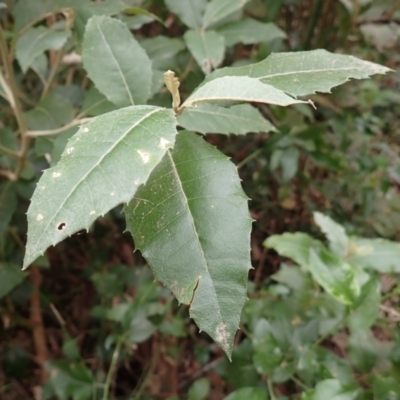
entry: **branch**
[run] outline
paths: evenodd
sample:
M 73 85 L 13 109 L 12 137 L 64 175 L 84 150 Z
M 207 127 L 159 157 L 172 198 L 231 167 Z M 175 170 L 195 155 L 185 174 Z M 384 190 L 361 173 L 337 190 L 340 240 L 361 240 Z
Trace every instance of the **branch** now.
M 14 108 L 15 110 L 15 102 L 13 94 L 10 88 L 5 79 L 4 75 L 3 75 L 1 69 L 0 71 L 0 84 L 2 87 L 4 91 L 6 100 L 9 102 L 13 110 Z
M 383 16 L 381 17 L 366 19 L 361 20 L 357 21 L 357 25 L 372 24 L 384 24 L 393 23 L 400 24 L 400 18 L 394 18 L 386 16 Z
M 40 298 L 40 288 L 42 281 L 41 271 L 36 266 L 32 266 L 30 270 L 30 278 L 33 285 L 33 288 L 30 305 L 31 306 L 30 313 L 30 319 L 33 329 L 33 339 L 36 350 L 36 359 L 41 368 L 41 382 L 44 383 L 47 378 L 47 374 L 44 368 L 45 363 L 49 360 L 49 352 L 47 344 L 41 309 Z
M 53 129 L 54 130 L 33 131 L 27 131 L 27 133 L 26 133 L 28 137 L 34 137 L 49 136 L 61 133 L 67 130 L 72 127 L 90 122 L 93 118 L 83 118 L 81 119 L 75 119 L 71 122 L 70 123 L 59 128 Z
M 17 179 L 17 178 L 14 172 L 7 170 L 0 169 L 0 176 L 4 176 L 5 177 L 11 181 L 16 181 Z
M 18 96 L 18 89 L 15 82 L 12 60 L 13 53 L 9 52 L 7 43 L 2 26 L 0 24 L 0 52 L 5 74 L 5 79 L 7 79 L 8 86 L 14 102 L 14 106 L 13 109 L 21 135 L 21 150 L 19 154 L 18 162 L 15 171 L 15 179 L 18 179 L 25 165 L 27 155 L 30 145 L 30 139 L 27 135 L 27 126 L 24 119 L 21 105 Z

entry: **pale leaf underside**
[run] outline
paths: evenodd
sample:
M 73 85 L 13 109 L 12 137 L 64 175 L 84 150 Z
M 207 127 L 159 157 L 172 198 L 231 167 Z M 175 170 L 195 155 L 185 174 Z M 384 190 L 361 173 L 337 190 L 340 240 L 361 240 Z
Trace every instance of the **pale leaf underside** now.
M 273 23 L 263 23 L 251 18 L 246 18 L 246 19 L 234 22 L 223 27 L 217 30 L 217 32 L 224 36 L 226 46 L 232 46 L 238 43 L 251 44 L 265 42 L 270 42 L 279 38 L 283 39 L 286 38 L 286 34 Z
M 151 172 L 160 161 L 168 148 L 173 145 L 176 133 L 176 122 L 172 110 L 149 106 L 133 106 L 105 114 L 83 126 L 79 130 L 69 141 L 58 165 L 45 171 L 39 181 L 28 211 L 28 239 L 24 263 L 25 268 L 50 246 L 55 244 L 81 229 L 88 229 L 95 219 L 119 204 L 129 202 L 140 185 L 146 182 Z
M 303 96 L 313 94 L 317 92 L 329 92 L 334 87 L 344 83 L 352 78 L 355 79 L 363 79 L 375 74 L 383 74 L 389 72 L 390 69 L 374 63 L 361 60 L 352 56 L 331 53 L 325 50 L 319 50 L 301 52 L 279 53 L 272 54 L 264 60 L 258 63 L 240 67 L 229 67 L 220 69 L 215 71 L 206 78 L 204 85 L 208 82 L 226 76 L 248 76 L 259 80 L 294 96 Z
M 228 17 L 234 13 L 242 9 L 249 0 L 213 0 L 208 3 L 204 13 L 203 22 L 203 30 L 214 25 Z
M 166 5 L 170 11 L 174 13 L 179 16 L 182 21 L 187 27 L 199 30 L 201 28 L 202 18 L 205 9 L 207 4 L 207 0 L 165 0 Z
M 183 104 L 181 108 L 194 106 L 196 103 L 213 102 L 220 102 L 224 103 L 229 102 L 259 102 L 283 106 L 301 103 L 306 103 L 303 101 L 297 100 L 287 95 L 282 91 L 270 85 L 264 84 L 257 79 L 244 76 L 225 76 L 206 83 L 195 91 Z
M 152 268 L 157 279 L 170 288 L 180 303 L 191 304 L 190 313 L 201 330 L 207 332 L 229 356 L 231 352 L 235 333 L 239 326 L 240 315 L 246 296 L 247 274 L 251 264 L 249 259 L 251 220 L 248 213 L 247 198 L 242 190 L 236 168 L 226 157 L 193 133 L 184 131 L 178 135 L 174 149 L 167 153 L 151 175 L 146 185 L 140 188 L 135 197 L 125 209 L 128 230 L 132 233 L 136 246 L 142 253 Z
M 188 48 L 198 64 L 206 75 L 219 66 L 222 62 L 224 57 L 225 45 L 224 37 L 216 32 L 214 31 L 201 31 L 189 30 L 184 34 L 184 39 Z

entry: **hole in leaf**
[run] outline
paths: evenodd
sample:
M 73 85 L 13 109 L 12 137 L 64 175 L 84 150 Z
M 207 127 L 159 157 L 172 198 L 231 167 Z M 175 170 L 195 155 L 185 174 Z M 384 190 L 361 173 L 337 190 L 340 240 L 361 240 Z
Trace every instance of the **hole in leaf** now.
M 61 231 L 66 227 L 66 223 L 65 222 L 63 222 L 61 223 L 57 226 L 57 228 L 60 232 Z

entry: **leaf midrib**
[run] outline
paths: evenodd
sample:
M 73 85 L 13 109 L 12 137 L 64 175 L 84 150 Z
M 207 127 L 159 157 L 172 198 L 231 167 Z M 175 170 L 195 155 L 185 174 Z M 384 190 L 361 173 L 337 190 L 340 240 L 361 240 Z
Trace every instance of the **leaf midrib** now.
M 132 105 L 135 105 L 135 103 L 124 75 L 117 60 L 114 55 L 114 54 L 110 45 L 107 41 L 98 23 L 96 23 L 97 28 L 106 46 L 110 53 L 115 64 L 116 65 L 124 85 L 127 93 L 128 93 L 129 99 Z
M 193 110 L 188 110 L 189 112 L 196 113 L 201 113 L 205 114 L 214 115 L 221 117 L 224 117 L 230 119 L 235 119 L 240 121 L 247 122 L 249 121 L 254 122 L 254 119 L 250 118 L 247 118 L 235 115 L 229 115 L 212 111 L 203 110 L 199 109 L 191 109 Z
M 224 323 L 222 318 L 221 311 L 213 281 L 211 278 L 211 276 L 207 262 L 201 242 L 199 236 L 193 216 L 190 208 L 188 199 L 184 190 L 180 176 L 170 150 L 168 150 L 167 153 L 170 160 L 172 166 L 173 172 L 176 178 L 182 194 L 184 198 L 193 228 L 193 230 L 197 238 L 197 242 L 203 259 L 206 271 L 210 278 L 212 285 L 213 293 L 214 291 L 215 300 L 218 306 L 217 309 L 220 323 Z M 194 297 L 194 292 L 192 302 Z M 199 278 L 201 279 L 201 275 Z
M 200 26 L 197 23 L 195 16 L 195 11 L 193 7 L 192 0 L 188 0 L 190 10 L 192 15 L 192 19 L 194 23 L 195 29 L 198 30 L 199 30 Z

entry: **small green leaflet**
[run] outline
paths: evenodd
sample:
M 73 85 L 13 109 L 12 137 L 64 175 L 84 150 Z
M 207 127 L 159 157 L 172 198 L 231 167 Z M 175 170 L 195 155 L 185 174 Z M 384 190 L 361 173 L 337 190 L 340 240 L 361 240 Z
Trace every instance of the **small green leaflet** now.
M 234 13 L 241 10 L 249 0 L 211 0 L 207 5 L 204 15 L 203 20 L 203 30 L 216 25 L 220 22 Z
M 149 97 L 152 85 L 152 64 L 145 51 L 134 38 L 125 24 L 113 18 L 101 16 L 94 16 L 87 23 L 84 36 L 82 57 L 84 66 L 89 76 L 96 86 L 98 90 L 117 106 L 121 107 L 138 104 L 144 104 Z
M 165 3 L 169 10 L 177 15 L 187 27 L 198 30 L 201 28 L 202 22 L 202 16 L 207 4 L 207 0 L 165 0 Z
M 70 35 L 70 31 L 53 31 L 40 25 L 39 27 L 30 29 L 22 36 L 18 40 L 16 46 L 16 57 L 20 65 L 23 72 L 25 73 L 37 57 L 41 55 L 46 51 L 51 49 L 54 50 L 59 50 L 67 41 Z
M 202 31 L 188 30 L 184 35 L 184 39 L 188 48 L 198 64 L 206 75 L 207 75 L 213 70 L 217 68 L 223 61 L 225 49 L 225 42 L 223 36 L 214 31 Z
M 282 39 L 286 38 L 286 34 L 273 23 L 263 23 L 251 18 L 246 18 L 246 19 L 225 25 L 217 30 L 218 33 L 224 36 L 226 46 L 232 46 L 238 43 L 248 44 L 252 44 L 266 42 L 270 42 L 276 39 Z

